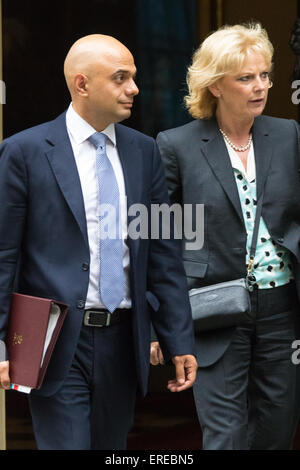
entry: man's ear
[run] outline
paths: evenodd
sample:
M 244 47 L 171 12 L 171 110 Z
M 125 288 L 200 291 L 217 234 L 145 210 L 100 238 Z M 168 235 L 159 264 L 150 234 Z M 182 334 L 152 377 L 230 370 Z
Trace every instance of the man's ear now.
M 85 75 L 81 73 L 79 73 L 75 75 L 74 82 L 74 87 L 77 93 L 78 94 L 82 96 L 87 96 L 87 87 L 88 77 Z

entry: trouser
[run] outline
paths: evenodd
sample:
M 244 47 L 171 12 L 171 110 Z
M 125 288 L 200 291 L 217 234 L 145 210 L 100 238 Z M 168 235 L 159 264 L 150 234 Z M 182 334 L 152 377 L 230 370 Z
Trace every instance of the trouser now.
M 195 403 L 203 434 L 203 449 L 211 450 L 240 449 L 278 449 L 290 449 L 298 421 L 300 396 L 299 391 L 299 366 L 293 364 L 291 358 L 294 351 L 292 344 L 295 339 L 300 339 L 299 330 L 300 311 L 294 283 L 273 289 L 255 290 L 251 295 L 252 310 L 245 324 L 236 328 L 232 341 L 221 359 L 208 368 L 199 368 L 194 390 Z
M 127 434 L 133 422 L 134 411 L 137 383 L 130 314 L 127 318 L 123 319 L 120 323 L 107 327 L 82 326 L 81 334 L 71 369 L 61 389 L 54 396 L 46 397 L 32 394 L 29 398 L 35 436 L 38 448 L 52 450 L 87 450 L 91 449 L 114 450 L 121 450 L 126 448 Z

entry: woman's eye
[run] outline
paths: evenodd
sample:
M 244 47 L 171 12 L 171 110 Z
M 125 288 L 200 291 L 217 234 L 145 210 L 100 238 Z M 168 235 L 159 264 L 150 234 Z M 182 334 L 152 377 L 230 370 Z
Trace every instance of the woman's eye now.
M 238 79 L 239 81 L 243 82 L 247 82 L 251 80 L 251 79 L 255 77 L 251 75 L 245 75 L 247 76 L 243 76 Z M 263 79 L 267 79 L 269 76 L 269 72 L 264 72 L 261 74 L 261 78 Z
M 245 82 L 250 80 L 251 77 L 247 75 L 248 76 L 246 76 L 241 77 L 237 80 Z

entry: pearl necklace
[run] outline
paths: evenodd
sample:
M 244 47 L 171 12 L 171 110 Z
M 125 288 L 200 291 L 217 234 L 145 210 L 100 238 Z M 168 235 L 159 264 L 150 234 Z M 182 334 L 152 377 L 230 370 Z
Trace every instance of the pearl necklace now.
M 221 128 L 219 129 L 221 133 L 226 141 L 235 151 L 239 152 L 243 152 L 249 149 L 251 145 L 252 141 L 252 135 L 251 133 L 247 144 L 247 145 L 239 147 L 235 146 L 231 141 L 229 138 Z

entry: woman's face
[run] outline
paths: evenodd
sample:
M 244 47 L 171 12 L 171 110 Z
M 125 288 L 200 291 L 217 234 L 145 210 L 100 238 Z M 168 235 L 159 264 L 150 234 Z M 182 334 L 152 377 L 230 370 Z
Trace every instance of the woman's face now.
M 269 68 L 266 64 L 264 57 L 258 53 L 252 52 L 246 60 L 240 73 L 233 75 L 226 75 L 213 86 L 209 89 L 218 99 L 217 112 L 220 112 L 223 119 L 230 118 L 238 118 L 244 120 L 251 120 L 262 113 L 265 107 L 267 99 L 269 86 Z

